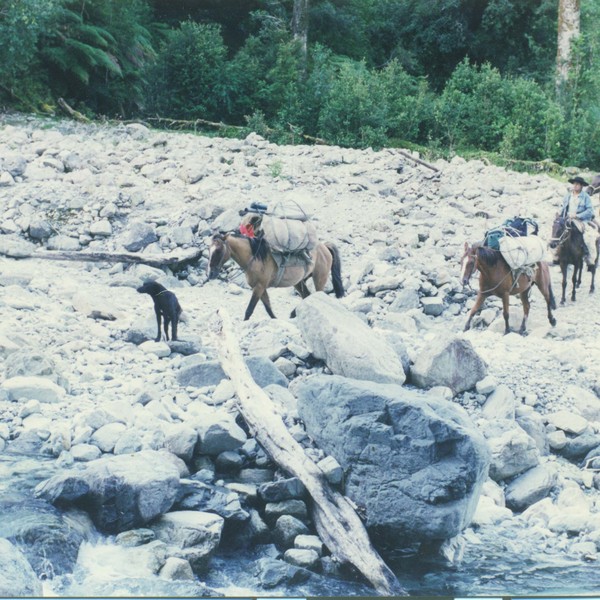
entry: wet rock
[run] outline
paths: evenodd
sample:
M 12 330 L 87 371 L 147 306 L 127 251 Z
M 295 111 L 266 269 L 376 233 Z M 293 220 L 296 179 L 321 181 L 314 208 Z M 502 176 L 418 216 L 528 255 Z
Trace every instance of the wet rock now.
M 33 569 L 23 554 L 19 551 L 17 547 L 5 539 L 0 539 L 0 595 L 4 597 L 39 597 L 43 596 L 42 585 Z
M 290 564 L 299 567 L 307 569 L 314 569 L 319 563 L 319 556 L 313 549 L 308 549 L 290 548 L 284 554 L 284 560 Z
M 266 502 L 279 502 L 291 499 L 300 499 L 306 497 L 306 488 L 298 478 L 294 477 L 264 484 L 258 487 L 258 493 L 262 500 Z
M 76 503 L 88 512 L 99 529 L 108 533 L 117 533 L 144 525 L 168 510 L 174 503 L 179 483 L 179 471 L 165 452 L 143 451 L 131 456 L 125 455 L 105 457 L 88 463 L 85 469 L 76 473 L 67 473 L 55 476 L 37 486 L 36 495 L 52 502 Z
M 274 536 L 277 542 L 284 547 L 288 548 L 293 546 L 294 539 L 299 535 L 307 535 L 310 533 L 306 525 L 300 520 L 290 515 L 282 515 L 276 520 L 274 531 Z
M 266 504 L 265 509 L 265 517 L 268 522 L 272 522 L 282 515 L 290 515 L 300 520 L 306 520 L 308 515 L 306 504 L 301 500 L 286 500 L 279 502 L 271 502 Z
M 531 505 L 546 497 L 550 493 L 556 482 L 556 472 L 543 466 L 538 466 L 527 471 L 510 482 L 506 489 L 506 505 L 511 509 L 515 511 L 522 511 Z
M 261 586 L 266 589 L 272 589 L 285 584 L 297 584 L 306 581 L 310 576 L 310 571 L 289 564 L 283 561 L 267 558 L 263 558 L 256 562 L 256 568 L 258 580 Z
M 80 545 L 86 539 L 85 526 L 76 513 L 71 516 L 65 515 L 43 500 L 37 499 L 27 499 L 16 504 L 3 504 L 0 519 L 0 537 L 9 539 L 20 548 L 38 577 L 48 578 L 72 572 L 76 562 Z
M 179 558 L 173 557 L 169 557 L 159 572 L 160 577 L 170 580 L 193 580 L 195 579 L 193 571 L 189 561 Z
M 400 386 L 376 384 L 333 376 L 315 376 L 304 381 L 295 387 L 300 415 L 309 434 L 326 453 L 335 457 L 344 470 L 346 495 L 365 509 L 367 528 L 373 539 L 383 547 L 401 547 L 402 543 L 451 538 L 467 526 L 475 509 L 480 490 L 487 476 L 489 456 L 486 443 L 464 411 L 454 404 L 408 390 Z
M 248 512 L 242 508 L 239 494 L 235 491 L 226 487 L 198 481 L 182 479 L 176 507 L 183 510 L 194 510 L 214 513 L 229 521 L 233 521 L 240 522 L 248 520 L 249 516 Z

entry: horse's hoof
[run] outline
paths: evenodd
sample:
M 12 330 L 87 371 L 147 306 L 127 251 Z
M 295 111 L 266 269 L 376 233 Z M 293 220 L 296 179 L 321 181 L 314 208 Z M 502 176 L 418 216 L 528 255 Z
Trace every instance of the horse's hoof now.
M 549 321 L 552 327 L 556 326 L 557 322 L 558 321 L 554 318 L 550 318 L 552 319 L 549 319 Z
M 520 330 L 519 332 L 521 336 L 525 337 L 529 335 L 528 334 L 527 330 Z

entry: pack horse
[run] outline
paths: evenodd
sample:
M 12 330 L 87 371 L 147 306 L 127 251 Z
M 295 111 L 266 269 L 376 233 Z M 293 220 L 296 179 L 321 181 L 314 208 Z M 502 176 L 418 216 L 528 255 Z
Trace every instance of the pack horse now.
M 291 263 L 283 266 L 277 263 L 269 245 L 263 237 L 250 237 L 232 232 L 214 234 L 210 244 L 207 272 L 209 279 L 214 279 L 219 273 L 224 264 L 231 259 L 237 263 L 245 273 L 246 279 L 252 290 L 252 295 L 246 310 L 244 320 L 249 320 L 259 300 L 262 302 L 269 316 L 275 318 L 271 305 L 267 289 L 273 287 L 295 287 L 303 299 L 311 294 L 306 283 L 311 277 L 316 291 L 323 291 L 331 274 L 335 295 L 339 298 L 344 295 L 344 291 L 341 273 L 341 260 L 337 247 L 331 243 L 318 243 L 310 252 L 310 261 Z
M 465 241 L 463 255 L 461 259 L 461 279 L 463 286 L 467 286 L 475 270 L 479 270 L 479 289 L 475 303 L 469 314 L 464 330 L 469 330 L 473 316 L 481 309 L 486 298 L 493 295 L 502 298 L 505 333 L 510 333 L 509 318 L 509 296 L 514 295 L 519 295 L 523 308 L 523 318 L 519 331 L 523 336 L 526 332 L 526 327 L 530 306 L 529 296 L 531 289 L 534 284 L 539 288 L 546 302 L 548 320 L 553 327 L 557 322 L 551 311 L 557 308 L 551 285 L 549 268 L 546 262 L 540 261 L 531 266 L 532 272 L 520 270 L 514 271 L 503 257 L 500 251 L 485 246 L 480 242 L 471 245 Z

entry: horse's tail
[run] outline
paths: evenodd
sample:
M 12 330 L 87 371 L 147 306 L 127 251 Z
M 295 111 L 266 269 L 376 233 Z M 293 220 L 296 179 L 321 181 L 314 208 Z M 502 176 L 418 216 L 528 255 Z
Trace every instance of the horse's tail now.
M 332 256 L 333 260 L 331 270 L 331 274 L 334 291 L 337 298 L 342 298 L 345 294 L 341 272 L 341 260 L 338 248 L 334 243 L 326 243 L 325 244 Z
M 553 292 L 550 273 L 549 266 L 547 262 L 540 262 L 539 267 L 543 274 L 542 276 L 547 279 L 548 285 L 548 307 L 552 310 L 558 309 L 557 308 L 556 300 Z

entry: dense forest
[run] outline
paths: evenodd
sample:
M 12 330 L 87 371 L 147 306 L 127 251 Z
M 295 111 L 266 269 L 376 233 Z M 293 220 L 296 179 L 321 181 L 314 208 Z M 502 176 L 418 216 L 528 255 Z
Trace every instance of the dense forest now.
M 580 32 L 571 43 L 567 77 L 557 79 L 559 8 L 561 0 L 0 0 L 0 108 L 51 114 L 59 112 L 59 100 L 88 118 L 144 119 L 153 124 L 210 129 L 226 136 L 253 130 L 275 141 L 289 143 L 315 140 L 352 147 L 409 146 L 437 155 L 479 152 L 499 160 L 548 161 L 598 170 L 600 163 L 600 3 L 596 0 L 571 0 L 580 16 Z

